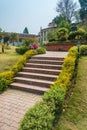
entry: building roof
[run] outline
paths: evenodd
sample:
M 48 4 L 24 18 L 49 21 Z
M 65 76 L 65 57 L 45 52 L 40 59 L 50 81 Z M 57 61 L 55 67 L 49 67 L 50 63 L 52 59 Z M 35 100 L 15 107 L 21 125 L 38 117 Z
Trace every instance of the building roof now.
M 19 33 L 15 33 L 19 35 L 19 38 L 30 38 L 28 37 L 36 38 L 38 36 L 34 34 L 27 34 Z M 5 36 L 8 36 L 12 33 L 10 32 L 3 32 L 4 37 Z

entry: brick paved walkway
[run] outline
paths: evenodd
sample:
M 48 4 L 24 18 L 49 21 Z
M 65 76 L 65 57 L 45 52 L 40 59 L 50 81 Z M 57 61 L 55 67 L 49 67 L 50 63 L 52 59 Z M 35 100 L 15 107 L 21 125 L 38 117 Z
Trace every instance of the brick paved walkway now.
M 20 121 L 23 117 L 25 113 L 28 109 L 29 108 L 33 106 L 37 101 L 41 100 L 41 96 L 39 95 L 29 93 L 21 91 L 16 90 L 12 90 L 10 89 L 6 91 L 2 94 L 0 94 L 0 130 L 18 130 L 19 125 Z

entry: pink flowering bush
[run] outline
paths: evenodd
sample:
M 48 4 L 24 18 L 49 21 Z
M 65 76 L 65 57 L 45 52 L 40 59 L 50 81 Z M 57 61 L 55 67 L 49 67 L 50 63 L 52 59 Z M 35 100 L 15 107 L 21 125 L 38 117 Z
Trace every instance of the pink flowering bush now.
M 29 49 L 37 49 L 39 47 L 37 43 L 32 43 L 34 44 L 30 45 Z

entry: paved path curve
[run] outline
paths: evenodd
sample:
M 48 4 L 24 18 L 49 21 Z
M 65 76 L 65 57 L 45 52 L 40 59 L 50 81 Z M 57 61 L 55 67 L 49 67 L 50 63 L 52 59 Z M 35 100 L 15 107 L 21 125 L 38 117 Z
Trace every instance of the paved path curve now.
M 41 96 L 39 95 L 34 94 L 21 91 L 16 90 L 12 90 L 10 89 L 6 91 L 2 94 L 0 94 L 0 130 L 18 130 L 20 123 L 21 118 L 23 118 L 23 116 L 28 109 L 29 108 L 33 106 L 36 102 L 41 100 Z
M 46 54 L 43 54 L 39 55 L 41 58 L 42 57 L 66 57 L 68 53 L 65 51 L 47 51 Z M 38 55 L 34 55 L 36 56 L 34 57 L 38 57 L 38 56 Z
M 0 130 L 18 130 L 20 123 L 20 121 L 23 117 L 26 111 L 36 103 L 36 102 L 41 100 L 41 96 L 39 95 L 34 94 L 21 91 L 17 90 L 8 89 L 8 90 L 1 94 L 0 95 Z M 44 57 L 42 56 L 46 57 L 44 56 L 49 57 L 66 57 L 67 53 L 68 52 L 54 52 L 50 51 L 50 52 L 45 53 L 47 54 L 40 55 L 38 56 Z

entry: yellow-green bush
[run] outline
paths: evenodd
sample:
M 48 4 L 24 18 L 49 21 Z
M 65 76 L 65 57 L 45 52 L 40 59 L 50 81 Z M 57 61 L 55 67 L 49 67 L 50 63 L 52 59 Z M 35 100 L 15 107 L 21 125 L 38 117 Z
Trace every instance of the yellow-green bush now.
M 39 54 L 38 50 L 30 50 L 28 51 L 19 59 L 15 65 L 13 65 L 13 67 L 8 71 L 1 73 L 0 72 L 0 77 L 4 79 L 5 79 L 7 84 L 5 85 L 10 85 L 10 83 L 12 83 L 15 75 L 16 75 L 18 71 L 20 71 L 23 67 L 27 60 L 28 59 L 32 57 L 34 55 Z M 46 50 L 45 49 L 41 47 L 41 48 L 38 49 L 41 50 L 41 51 L 43 55 L 44 51 L 42 51 L 42 50 Z
M 11 69 L 11 71 L 13 71 L 16 75 L 17 73 L 17 72 L 21 70 L 26 62 L 27 60 L 28 59 L 32 57 L 34 55 L 38 54 L 37 51 L 33 50 L 29 50 L 31 51 L 27 51 L 18 61 Z
M 6 89 L 7 87 L 7 80 L 3 79 L 5 78 L 0 77 L 0 93 Z
M 13 71 L 7 71 L 2 73 L 1 72 L 0 77 L 1 77 L 6 80 L 7 80 L 7 85 L 8 85 L 13 81 L 14 73 Z
M 71 81 L 74 75 L 74 73 L 76 66 L 78 57 L 79 53 L 78 55 L 78 51 L 77 47 L 73 47 L 69 50 L 68 55 L 65 59 L 63 65 L 62 70 L 59 76 L 55 82 L 53 86 L 55 87 L 55 85 L 59 85 L 63 86 L 66 90 L 67 91 L 71 85 Z

